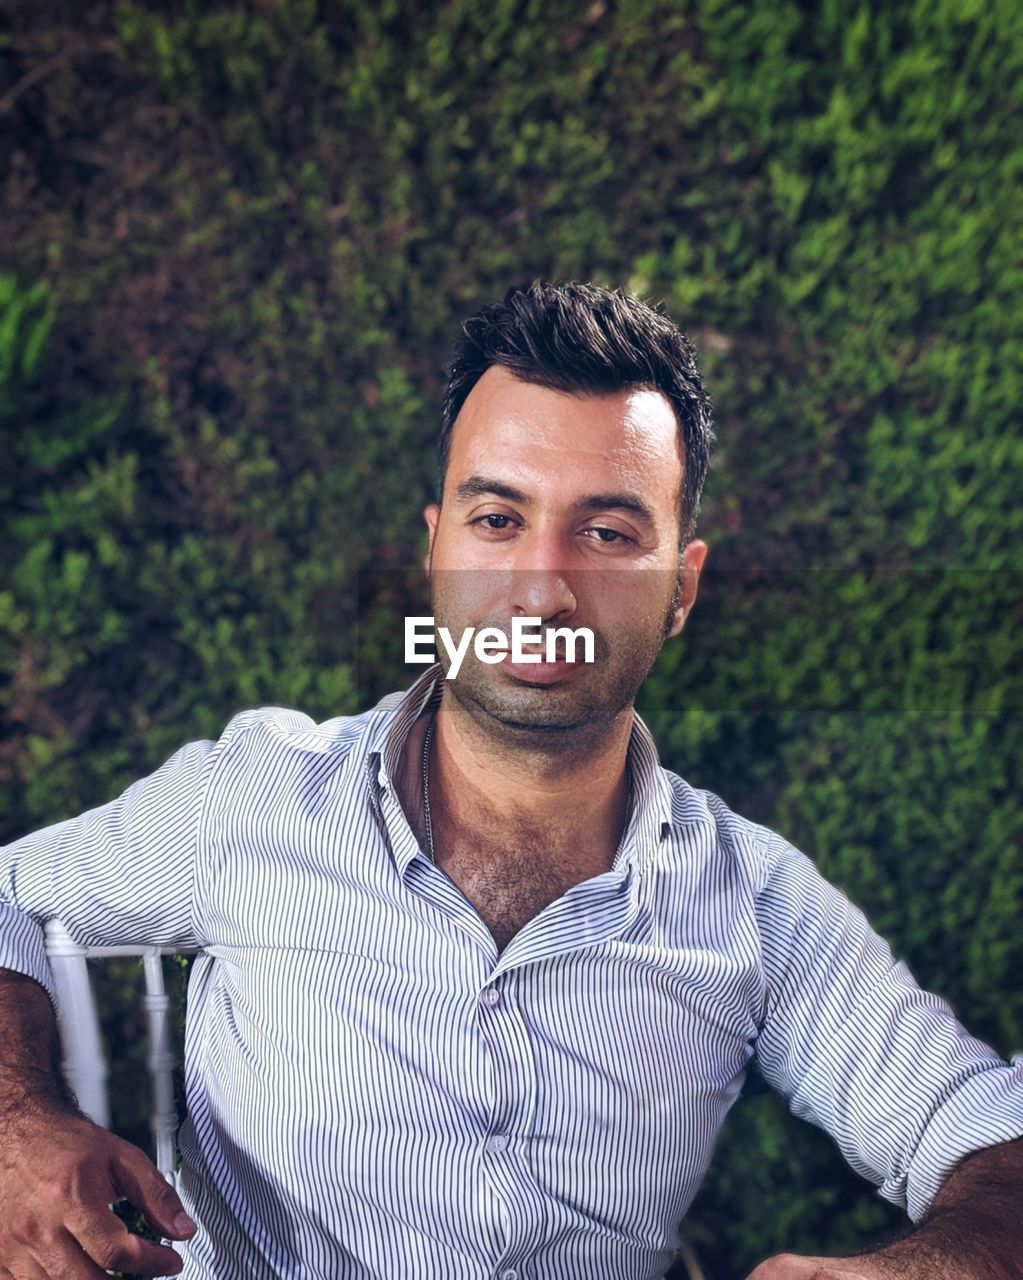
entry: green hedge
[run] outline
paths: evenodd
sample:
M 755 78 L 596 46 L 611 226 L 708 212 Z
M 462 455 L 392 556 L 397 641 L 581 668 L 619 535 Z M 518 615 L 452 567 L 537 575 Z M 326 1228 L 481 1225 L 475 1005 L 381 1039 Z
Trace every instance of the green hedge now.
M 239 707 L 293 704 L 320 718 L 360 709 L 394 683 L 379 638 L 402 610 L 377 573 L 404 567 L 421 545 L 420 508 L 430 497 L 441 366 L 459 319 L 511 283 L 539 273 L 623 284 L 661 300 L 695 339 L 717 407 L 718 447 L 701 524 L 714 568 L 685 636 L 667 649 L 642 696 L 666 763 L 797 842 L 861 904 L 920 976 L 1005 1054 L 1023 1048 L 1021 901 L 1020 559 L 1022 446 L 1016 424 L 1023 385 L 1018 118 L 1023 82 L 1023 11 L 1009 0 L 912 3 L 534 2 L 200 4 L 97 0 L 78 14 L 50 0 L 11 7 L 3 40 L 4 187 L 0 204 L 0 462 L 6 570 L 0 589 L 4 733 L 1 823 L 8 838 L 106 800 L 191 738 L 214 735 Z M 897 1217 L 845 1170 L 825 1137 L 789 1119 L 770 1097 L 739 1103 L 690 1224 L 720 1280 L 739 1277 L 771 1250 L 842 1248 Z M 127 1132 L 141 1123 L 135 1091 L 121 1090 Z

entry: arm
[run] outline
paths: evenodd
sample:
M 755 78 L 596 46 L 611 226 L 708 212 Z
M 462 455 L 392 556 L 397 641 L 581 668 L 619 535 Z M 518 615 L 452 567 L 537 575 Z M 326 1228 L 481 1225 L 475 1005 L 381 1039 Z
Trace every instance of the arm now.
M 52 1277 L 56 1280 L 100 1280 L 107 1268 L 153 1275 L 177 1274 L 182 1261 L 173 1250 L 133 1236 L 108 1206 L 125 1197 L 168 1238 L 185 1239 L 195 1231 L 176 1194 L 141 1151 L 97 1126 L 80 1113 L 61 1077 L 56 1021 L 47 993 L 32 978 L 0 969 L 0 1265 L 10 1274 Z
M 102 1280 L 105 1267 L 158 1276 L 178 1272 L 182 1263 L 173 1250 L 133 1237 L 107 1205 L 125 1197 L 168 1238 L 183 1239 L 194 1232 L 176 1195 L 141 1151 L 97 1126 L 81 1113 L 63 1082 L 42 924 L 58 918 L 80 942 L 197 946 L 193 921 L 192 882 L 205 783 L 216 748 L 204 741 L 184 747 L 151 776 L 140 780 L 111 803 L 27 836 L 0 850 L 0 1274 L 59 1280 Z
M 843 1276 L 851 1280 L 1018 1280 L 1023 1274 L 1023 1139 L 981 1150 L 967 1157 L 945 1180 L 921 1224 L 902 1238 L 854 1257 L 830 1259 L 780 1255 L 763 1262 L 751 1275 L 748 1280 L 829 1280 Z
M 854 1170 L 877 1184 L 883 1197 L 905 1209 L 919 1229 L 908 1236 L 854 1260 L 771 1259 L 756 1280 L 861 1275 L 873 1280 L 916 1280 L 917 1275 L 945 1280 L 935 1261 L 946 1251 L 948 1275 L 961 1280 L 1001 1280 L 1002 1274 L 1023 1280 L 1017 1222 L 1023 1126 L 1023 1061 L 1011 1066 L 961 1026 L 944 1000 L 923 990 L 846 897 L 822 879 L 810 861 L 772 833 L 759 829 L 763 875 L 757 895 L 757 920 L 763 944 L 765 1003 L 756 1052 L 764 1078 L 788 1098 L 791 1111 L 828 1131 Z M 979 1237 L 990 1244 L 990 1270 L 963 1270 L 958 1263 Z M 915 1271 L 909 1259 L 924 1259 Z M 970 1260 L 979 1268 L 983 1254 Z

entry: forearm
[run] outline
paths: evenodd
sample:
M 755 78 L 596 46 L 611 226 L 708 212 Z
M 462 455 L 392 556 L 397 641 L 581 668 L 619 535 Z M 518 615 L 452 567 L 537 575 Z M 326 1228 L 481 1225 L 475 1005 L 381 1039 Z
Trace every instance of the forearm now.
M 183 1240 L 196 1231 L 173 1189 L 141 1151 L 94 1124 L 79 1112 L 62 1077 L 56 1019 L 46 990 L 32 979 L 0 968 L 0 1207 L 0 1277 L 31 1276 L 43 1280 L 62 1280 L 113 1271 L 163 1277 L 181 1271 L 181 1258 L 170 1248 L 133 1235 L 108 1207 L 124 1198 L 144 1213 L 155 1230 L 168 1239 Z
M 912 1233 L 864 1256 L 891 1263 L 892 1280 L 982 1280 L 1023 1280 L 1023 1139 L 978 1151 L 964 1160 L 945 1181 L 925 1218 Z
M 888 1244 L 848 1257 L 807 1257 L 784 1253 L 768 1259 L 755 1269 L 747 1280 L 1023 1280 L 1023 1139 L 981 1150 L 966 1158 L 944 1182 L 927 1215 L 913 1231 Z
M 31 978 L 9 970 L 0 969 L 0 1129 L 14 1116 L 29 1110 L 64 1111 L 76 1115 L 80 1114 L 61 1071 L 59 1036 L 53 1008 L 45 989 Z

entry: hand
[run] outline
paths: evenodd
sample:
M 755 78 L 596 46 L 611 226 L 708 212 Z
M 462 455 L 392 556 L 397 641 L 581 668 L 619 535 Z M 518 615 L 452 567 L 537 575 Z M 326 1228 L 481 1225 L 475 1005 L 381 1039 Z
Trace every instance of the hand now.
M 0 1275 L 23 1280 L 107 1280 L 106 1269 L 154 1276 L 178 1274 L 183 1264 L 175 1250 L 134 1236 L 108 1206 L 124 1198 L 145 1214 L 149 1222 L 167 1238 L 186 1239 L 197 1229 L 184 1212 L 178 1196 L 142 1151 L 75 1113 L 33 1111 L 6 1118 L 0 1133 Z
M 765 1260 L 749 1275 L 748 1280 L 894 1280 L 894 1273 L 883 1263 L 866 1256 L 849 1258 L 806 1257 L 789 1254 L 781 1254 Z

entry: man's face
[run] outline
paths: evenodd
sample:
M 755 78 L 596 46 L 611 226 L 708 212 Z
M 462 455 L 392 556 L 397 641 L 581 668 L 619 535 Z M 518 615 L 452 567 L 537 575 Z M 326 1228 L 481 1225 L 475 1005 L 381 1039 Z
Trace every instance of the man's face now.
M 707 547 L 692 540 L 680 560 L 678 549 L 682 463 L 676 418 L 668 400 L 657 391 L 633 390 L 607 395 L 570 395 L 529 384 L 496 365 L 487 370 L 470 392 L 454 425 L 442 503 L 424 511 L 430 534 L 428 558 L 434 619 L 458 641 L 466 627 L 496 626 L 509 635 L 514 616 L 541 618 L 541 627 L 589 627 L 595 635 L 595 663 L 484 664 L 470 648 L 449 690 L 478 723 L 517 741 L 541 743 L 607 725 L 628 709 L 667 636 L 678 634 L 692 604 Z

